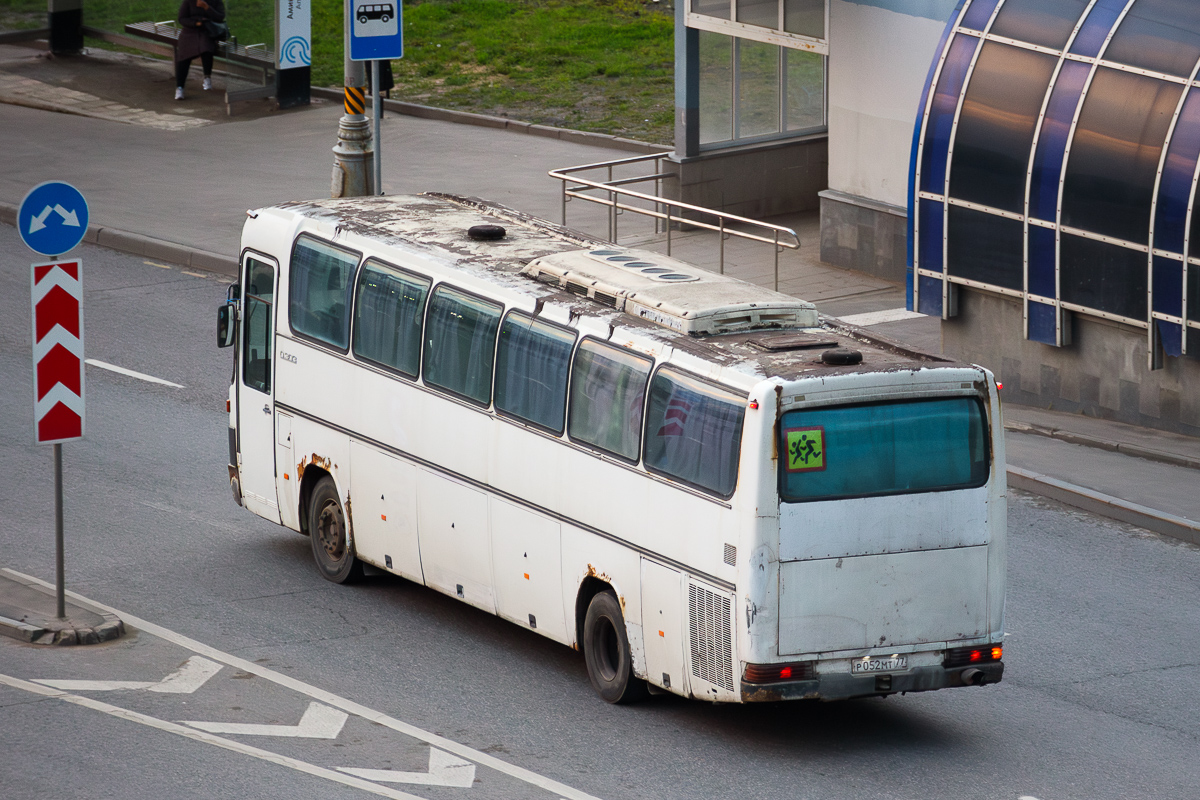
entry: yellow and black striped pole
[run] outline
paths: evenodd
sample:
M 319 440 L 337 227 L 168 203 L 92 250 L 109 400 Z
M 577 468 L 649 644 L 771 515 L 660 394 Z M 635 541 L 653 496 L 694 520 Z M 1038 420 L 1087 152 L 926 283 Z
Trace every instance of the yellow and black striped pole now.
M 344 89 L 344 105 L 346 115 L 361 116 L 365 114 L 365 91 L 364 87 L 358 86 L 346 86 Z

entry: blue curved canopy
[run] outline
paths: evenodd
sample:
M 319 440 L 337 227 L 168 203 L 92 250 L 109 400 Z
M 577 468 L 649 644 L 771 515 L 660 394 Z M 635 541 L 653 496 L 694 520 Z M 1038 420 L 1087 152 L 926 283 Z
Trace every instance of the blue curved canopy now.
M 1192 0 L 963 0 L 954 12 L 930 70 L 917 119 L 910 170 L 909 308 L 946 317 L 951 288 L 955 283 L 1022 299 L 1027 338 L 1053 345 L 1065 344 L 1064 311 L 1095 315 L 1144 328 L 1168 355 L 1200 355 L 1200 203 L 1196 202 L 1200 158 L 1200 5 Z

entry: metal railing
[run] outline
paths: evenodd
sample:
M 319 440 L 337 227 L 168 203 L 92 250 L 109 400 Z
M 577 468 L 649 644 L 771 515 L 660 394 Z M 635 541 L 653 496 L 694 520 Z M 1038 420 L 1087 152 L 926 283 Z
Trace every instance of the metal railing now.
M 774 288 L 778 292 L 779 278 L 779 253 L 784 249 L 797 250 L 800 246 L 799 237 L 793 229 L 732 214 L 661 197 L 662 180 L 678 178 L 676 174 L 662 171 L 662 160 L 673 153 L 660 153 L 577 166 L 548 171 L 549 176 L 561 180 L 562 225 L 567 226 L 567 202 L 578 199 L 608 207 L 608 242 L 618 244 L 618 217 L 624 210 L 655 219 L 655 234 L 665 230 L 667 255 L 671 256 L 673 225 L 716 231 L 719 236 L 719 273 L 725 274 L 725 239 L 734 237 L 772 244 L 774 256 Z M 654 173 L 614 180 L 614 167 L 654 161 Z M 606 181 L 597 181 L 579 177 L 578 172 L 606 169 Z M 652 181 L 656 192 L 652 195 L 621 187 Z M 636 199 L 651 205 L 645 207 L 622 202 L 622 198 Z M 749 229 L 749 231 L 729 226 L 729 222 Z M 602 193 L 598 197 L 590 192 Z

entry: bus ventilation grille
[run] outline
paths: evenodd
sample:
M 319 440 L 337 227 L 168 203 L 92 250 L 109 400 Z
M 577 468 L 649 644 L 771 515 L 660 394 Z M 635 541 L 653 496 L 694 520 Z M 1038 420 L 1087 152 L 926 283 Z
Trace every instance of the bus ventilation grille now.
M 730 599 L 690 583 L 689 592 L 692 675 L 729 691 L 733 691 L 732 648 L 730 615 L 731 609 Z

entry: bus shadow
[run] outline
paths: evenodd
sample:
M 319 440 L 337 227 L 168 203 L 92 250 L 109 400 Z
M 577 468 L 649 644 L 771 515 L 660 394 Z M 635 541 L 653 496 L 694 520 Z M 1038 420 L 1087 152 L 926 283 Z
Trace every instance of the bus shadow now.
M 749 748 L 782 756 L 858 753 L 899 754 L 937 749 L 952 752 L 968 745 L 976 731 L 931 707 L 916 695 L 857 699 L 833 702 L 801 701 L 744 704 L 717 704 L 671 695 L 654 695 L 634 705 L 615 707 L 604 705 L 591 688 L 582 654 L 535 632 L 402 577 L 385 573 L 370 574 L 348 586 L 333 586 L 320 579 L 311 561 L 308 540 L 294 534 L 261 541 L 255 549 L 279 562 L 289 562 L 289 569 L 312 570 L 313 587 L 333 590 L 339 610 L 364 616 L 368 628 L 405 626 L 410 630 L 453 631 L 456 647 L 478 664 L 503 663 L 505 672 L 512 677 L 537 675 L 533 685 L 520 681 L 490 685 L 491 699 L 518 707 L 550 703 L 568 716 L 580 714 L 657 726 L 667 721 L 706 739 L 715 747 Z

